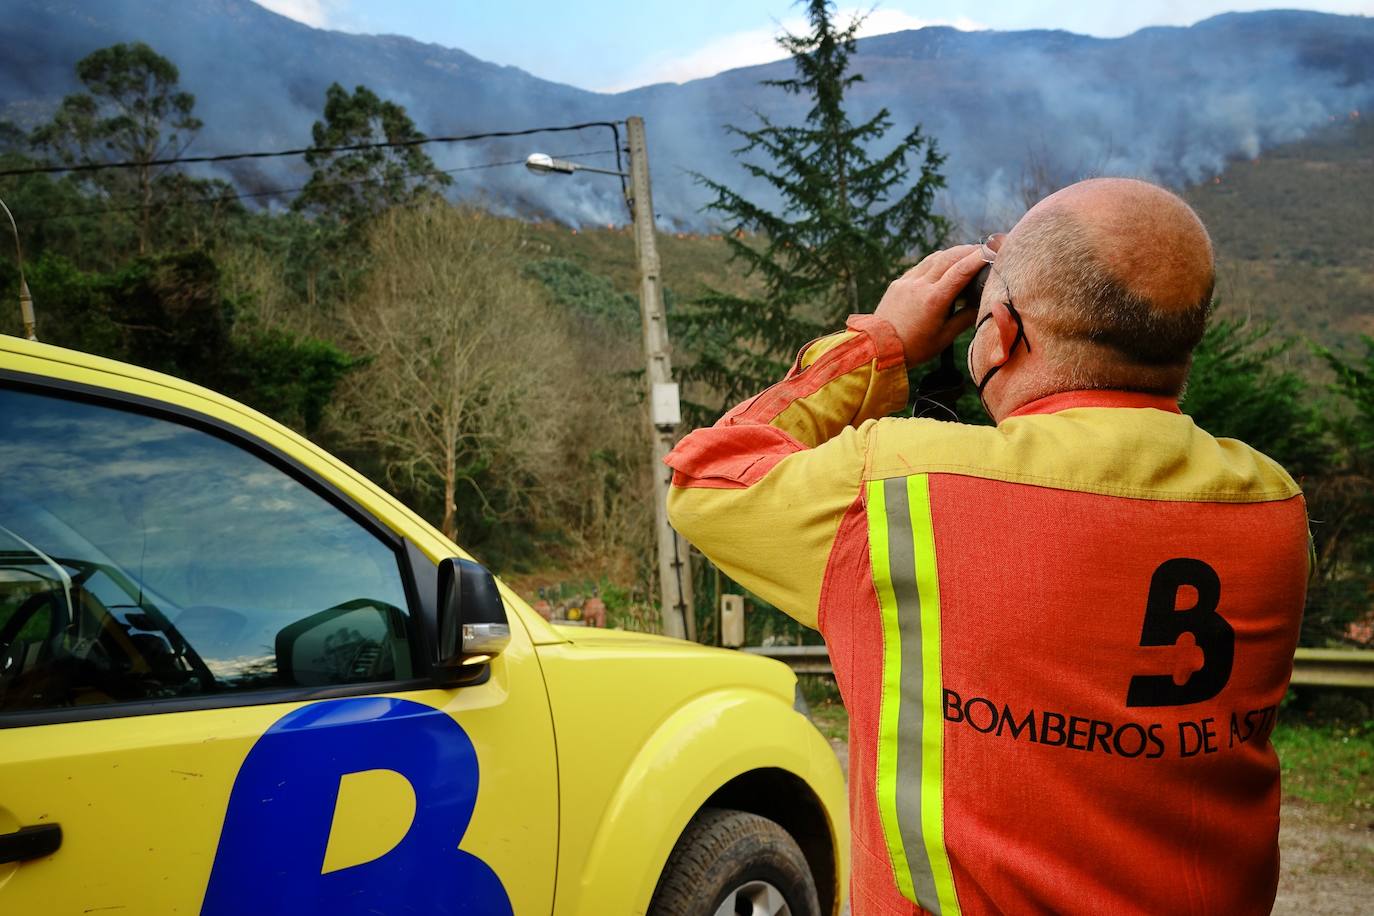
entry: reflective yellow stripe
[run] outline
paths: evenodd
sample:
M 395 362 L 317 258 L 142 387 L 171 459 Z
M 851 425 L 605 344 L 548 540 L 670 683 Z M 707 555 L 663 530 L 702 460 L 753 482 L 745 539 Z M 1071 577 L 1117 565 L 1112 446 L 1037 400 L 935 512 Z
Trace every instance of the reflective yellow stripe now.
M 879 817 L 897 886 L 904 896 L 914 901 L 916 897 L 896 812 L 898 722 L 901 688 L 901 653 L 898 610 L 890 572 L 887 515 L 883 481 L 869 483 L 867 507 L 871 559 L 882 624 L 882 689 L 877 750 L 876 792 Z
M 937 916 L 956 916 L 960 913 L 943 836 L 942 743 L 939 593 L 927 476 L 921 475 L 870 482 L 867 509 L 872 567 L 882 626 L 882 685 L 877 753 L 876 802 L 895 881 L 902 894 Z
M 946 916 L 957 916 L 960 912 L 943 834 L 943 747 L 940 600 L 928 476 L 921 474 L 907 478 L 914 546 L 916 582 L 919 595 L 922 666 L 921 693 L 923 712 L 920 797 L 922 834 L 942 913 Z

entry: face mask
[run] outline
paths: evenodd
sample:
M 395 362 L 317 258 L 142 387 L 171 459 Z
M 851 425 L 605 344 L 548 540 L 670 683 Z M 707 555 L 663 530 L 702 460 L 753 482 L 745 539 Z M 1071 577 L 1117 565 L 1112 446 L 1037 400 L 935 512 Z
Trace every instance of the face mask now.
M 989 368 L 981 381 L 977 380 L 972 365 L 972 354 L 978 334 L 984 324 L 993 317 L 990 313 L 978 322 L 970 342 L 966 357 L 968 376 L 975 386 L 977 395 L 985 412 L 990 418 L 992 415 L 984 398 L 984 392 L 992 377 L 1009 361 L 1019 342 L 1025 343 L 1027 353 L 1032 352 L 1028 337 L 1025 335 L 1023 322 L 1019 313 L 1009 301 L 1005 305 L 1017 325 L 1017 331 L 1004 361 Z

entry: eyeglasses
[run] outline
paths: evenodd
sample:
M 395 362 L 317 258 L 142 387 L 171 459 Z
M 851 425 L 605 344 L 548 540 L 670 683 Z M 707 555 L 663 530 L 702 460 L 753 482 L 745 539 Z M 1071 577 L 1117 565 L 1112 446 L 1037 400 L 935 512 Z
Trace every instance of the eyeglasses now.
M 959 420 L 954 406 L 964 383 L 954 361 L 953 343 L 940 354 L 940 366 L 920 379 L 912 409 L 912 417 Z M 1021 317 L 1011 301 L 1010 289 L 995 265 L 998 251 L 991 246 L 1003 233 L 994 233 L 983 238 L 979 243 L 980 254 L 985 265 L 953 301 L 951 314 L 970 308 L 976 312 L 980 305 L 984 285 L 991 274 L 996 274 L 1006 292 L 1005 303 L 1018 328 L 1017 334 L 1010 347 L 1013 352 L 1018 341 L 1025 341 L 1027 352 L 1031 349 Z M 974 382 L 977 394 L 981 400 L 988 380 L 1002 367 L 998 365 L 988 371 L 981 382 L 975 380 L 970 366 L 969 371 L 970 381 Z M 983 322 L 992 317 L 988 315 L 983 317 Z
M 1006 233 L 992 233 L 980 239 L 980 254 L 985 263 L 990 265 L 995 263 L 997 254 L 997 250 L 991 247 L 992 242 L 995 238 L 999 238 L 1005 239 Z
M 987 266 L 983 270 L 995 275 L 1002 284 L 1005 294 L 1004 303 L 1017 326 L 1018 331 L 1017 338 L 1013 340 L 1011 348 L 1013 352 L 1018 339 L 1025 342 L 1027 354 L 1031 352 L 1031 345 L 1025 330 L 1023 321 L 1012 300 L 1010 286 L 996 266 L 997 254 L 1006 237 L 1006 233 L 992 233 L 982 238 L 979 243 L 980 255 Z M 984 276 L 984 280 L 975 279 L 979 294 L 986 281 Z M 992 247 L 993 240 L 997 240 L 997 250 Z

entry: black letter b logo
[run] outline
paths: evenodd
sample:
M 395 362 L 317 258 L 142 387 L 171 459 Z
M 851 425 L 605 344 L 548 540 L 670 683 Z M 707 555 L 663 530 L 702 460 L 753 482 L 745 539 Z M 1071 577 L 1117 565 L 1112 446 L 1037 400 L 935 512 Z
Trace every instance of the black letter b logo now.
M 1215 697 L 1225 686 L 1232 671 L 1235 639 L 1233 627 L 1217 612 L 1220 595 L 1220 583 L 1216 572 L 1204 562 L 1188 558 L 1174 558 L 1160 565 L 1151 579 L 1140 643 L 1142 647 L 1174 646 L 1184 634 L 1191 634 L 1203 655 L 1203 664 L 1180 686 L 1171 675 L 1135 675 L 1130 681 L 1126 703 L 1130 707 L 1174 706 L 1201 702 Z M 1184 586 L 1191 586 L 1197 593 L 1197 603 L 1191 608 L 1175 610 L 1178 594 Z

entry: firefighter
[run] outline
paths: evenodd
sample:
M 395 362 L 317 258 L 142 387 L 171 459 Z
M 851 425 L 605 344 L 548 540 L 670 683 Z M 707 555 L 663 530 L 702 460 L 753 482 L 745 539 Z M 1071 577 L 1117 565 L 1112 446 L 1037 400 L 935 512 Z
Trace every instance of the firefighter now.
M 1211 307 L 1215 265 L 1210 237 L 1195 213 L 1175 195 L 1140 180 L 1100 179 L 1069 186 L 1040 202 L 1004 237 L 936 252 L 891 284 L 874 314 L 851 316 L 844 331 L 807 345 L 783 381 L 685 438 L 666 460 L 675 472 L 668 505 L 674 526 L 734 579 L 824 636 L 850 722 L 853 913 L 1258 913 L 1270 910 L 1278 878 L 1279 766 L 1268 736 L 1291 673 L 1308 571 L 1309 537 L 1300 489 L 1278 464 L 1243 443 L 1206 434 L 1177 405 Z M 967 370 L 995 427 L 888 416 L 907 405 L 907 369 L 930 359 L 972 324 Z M 950 316 L 953 299 L 987 263 L 991 269 L 978 306 Z

